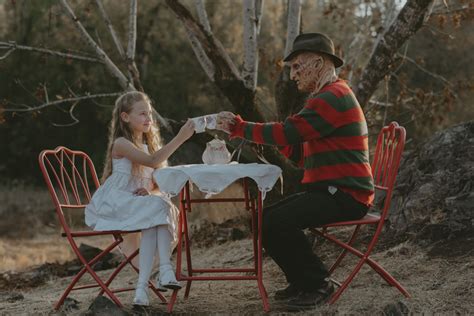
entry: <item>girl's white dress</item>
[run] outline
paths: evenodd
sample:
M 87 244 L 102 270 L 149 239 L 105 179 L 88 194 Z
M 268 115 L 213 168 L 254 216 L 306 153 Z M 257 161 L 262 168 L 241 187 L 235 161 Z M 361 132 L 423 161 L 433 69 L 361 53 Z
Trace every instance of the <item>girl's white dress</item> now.
M 153 189 L 152 173 L 154 169 L 149 167 L 141 166 L 139 175 L 132 175 L 132 162 L 126 158 L 112 159 L 112 173 L 94 194 L 90 202 L 85 209 L 85 223 L 96 231 L 111 230 L 122 230 L 127 231 L 147 229 L 159 225 L 167 225 L 174 241 L 177 241 L 177 230 L 179 210 L 167 197 L 159 193 L 155 193 L 145 196 L 137 196 L 132 193 L 137 189 L 143 187 L 150 191 Z M 144 150 L 147 150 L 146 145 Z

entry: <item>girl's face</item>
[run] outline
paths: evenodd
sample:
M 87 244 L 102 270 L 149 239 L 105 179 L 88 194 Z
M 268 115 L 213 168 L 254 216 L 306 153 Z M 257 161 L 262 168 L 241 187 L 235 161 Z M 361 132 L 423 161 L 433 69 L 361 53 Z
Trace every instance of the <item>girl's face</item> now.
M 147 133 L 151 130 L 153 122 L 152 115 L 152 111 L 151 107 L 149 103 L 145 101 L 140 101 L 135 103 L 132 107 L 131 111 L 129 113 L 123 112 L 121 114 L 121 118 L 124 122 L 128 123 L 131 130 L 136 134 Z

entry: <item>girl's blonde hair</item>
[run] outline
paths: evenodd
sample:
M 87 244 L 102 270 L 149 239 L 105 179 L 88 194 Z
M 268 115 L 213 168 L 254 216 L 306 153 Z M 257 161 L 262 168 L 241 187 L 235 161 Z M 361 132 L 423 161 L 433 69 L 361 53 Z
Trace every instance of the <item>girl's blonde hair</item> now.
M 124 122 L 121 118 L 121 112 L 130 113 L 134 106 L 137 102 L 144 101 L 151 104 L 150 98 L 144 93 L 137 91 L 132 91 L 124 94 L 117 98 L 113 112 L 111 121 L 109 125 L 109 131 L 108 144 L 104 168 L 101 179 L 102 184 L 112 173 L 112 150 L 114 143 L 117 138 L 122 137 L 132 142 L 138 149 L 142 150 L 142 144 L 137 143 L 133 136 L 133 132 L 130 128 L 128 123 Z M 160 149 L 162 141 L 155 115 L 154 115 L 151 130 L 143 135 L 143 140 L 147 146 L 150 155 Z M 138 172 L 140 166 L 133 164 L 132 171 L 134 174 Z M 161 164 L 166 166 L 166 161 Z

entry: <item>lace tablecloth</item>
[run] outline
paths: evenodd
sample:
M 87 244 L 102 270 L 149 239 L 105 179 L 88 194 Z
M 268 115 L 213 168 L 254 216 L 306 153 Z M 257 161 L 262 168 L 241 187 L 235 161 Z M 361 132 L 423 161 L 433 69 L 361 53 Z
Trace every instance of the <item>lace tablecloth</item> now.
M 206 198 L 218 193 L 222 192 L 225 188 L 238 179 L 248 177 L 254 180 L 262 194 L 262 198 L 265 198 L 265 194 L 272 189 L 279 177 L 281 176 L 282 171 L 277 165 L 252 163 L 248 164 L 233 163 L 222 165 L 214 165 L 196 164 L 175 166 L 158 169 L 153 172 L 153 176 L 160 189 L 160 191 L 169 196 L 173 196 L 177 195 L 189 180 L 197 186 L 200 191 L 206 193 Z

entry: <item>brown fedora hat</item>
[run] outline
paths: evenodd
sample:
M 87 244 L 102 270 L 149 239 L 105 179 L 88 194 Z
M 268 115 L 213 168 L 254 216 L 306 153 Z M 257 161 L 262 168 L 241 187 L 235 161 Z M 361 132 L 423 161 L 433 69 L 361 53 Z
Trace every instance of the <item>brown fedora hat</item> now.
M 285 62 L 289 61 L 293 58 L 300 53 L 305 52 L 309 52 L 322 53 L 328 55 L 333 60 L 335 68 L 341 67 L 344 63 L 342 59 L 335 55 L 334 45 L 331 39 L 327 36 L 323 34 L 319 33 L 304 33 L 297 36 L 294 41 L 292 50 L 289 55 L 284 58 Z

